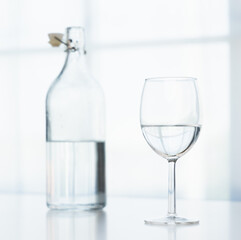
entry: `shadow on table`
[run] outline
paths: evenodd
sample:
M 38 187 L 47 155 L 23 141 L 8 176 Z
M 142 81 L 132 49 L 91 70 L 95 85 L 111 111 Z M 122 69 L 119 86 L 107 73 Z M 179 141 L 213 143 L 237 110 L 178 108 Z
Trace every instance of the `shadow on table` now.
M 46 215 L 47 229 L 47 240 L 78 240 L 82 239 L 95 240 L 106 240 L 106 215 L 104 211 L 92 211 L 88 212 L 68 211 L 63 211 L 49 210 Z

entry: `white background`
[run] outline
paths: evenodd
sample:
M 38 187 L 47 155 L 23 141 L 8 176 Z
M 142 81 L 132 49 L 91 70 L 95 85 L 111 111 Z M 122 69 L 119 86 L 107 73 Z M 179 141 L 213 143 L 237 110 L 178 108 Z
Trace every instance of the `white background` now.
M 51 48 L 48 44 L 47 33 L 52 32 L 64 32 L 66 27 L 80 25 L 86 28 L 88 62 L 92 73 L 102 86 L 106 95 L 107 123 L 107 186 L 109 195 L 166 197 L 167 187 L 167 163 L 151 150 L 142 136 L 139 124 L 139 109 L 141 92 L 145 78 L 157 76 L 190 76 L 197 77 L 201 95 L 204 119 L 201 135 L 193 149 L 177 162 L 177 193 L 179 198 L 220 199 L 241 200 L 241 185 L 240 176 L 241 163 L 239 155 L 241 130 L 241 5 L 238 0 L 80 0 L 43 1 L 19 0 L 3 0 L 0 4 L 0 108 L 1 115 L 0 122 L 0 192 L 45 193 L 45 97 L 48 87 L 60 71 L 65 57 L 63 50 Z

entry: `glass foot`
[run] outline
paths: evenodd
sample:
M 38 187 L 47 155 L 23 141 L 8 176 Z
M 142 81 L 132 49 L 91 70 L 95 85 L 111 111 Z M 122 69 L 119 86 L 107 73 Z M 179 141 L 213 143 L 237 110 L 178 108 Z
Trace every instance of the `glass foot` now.
M 195 224 L 199 224 L 199 220 L 193 219 L 189 219 L 181 217 L 175 216 L 168 216 L 166 217 L 157 219 L 145 220 L 145 224 L 152 225 L 186 225 Z

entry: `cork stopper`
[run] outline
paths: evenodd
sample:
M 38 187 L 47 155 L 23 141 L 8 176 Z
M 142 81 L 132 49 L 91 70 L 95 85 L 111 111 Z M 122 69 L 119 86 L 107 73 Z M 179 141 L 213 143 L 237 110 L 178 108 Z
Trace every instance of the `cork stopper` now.
M 50 33 L 48 34 L 49 38 L 49 42 L 48 43 L 53 47 L 59 47 L 63 41 L 62 41 L 64 34 L 60 33 Z

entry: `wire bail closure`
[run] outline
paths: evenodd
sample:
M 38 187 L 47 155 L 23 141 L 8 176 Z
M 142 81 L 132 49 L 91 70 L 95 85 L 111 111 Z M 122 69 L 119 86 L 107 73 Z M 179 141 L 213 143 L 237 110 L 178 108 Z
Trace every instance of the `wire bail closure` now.
M 80 49 L 76 47 L 73 43 L 72 39 L 68 39 L 67 43 L 62 40 L 64 35 L 61 33 L 49 33 L 48 35 L 50 40 L 49 41 L 48 43 L 53 47 L 58 47 L 62 44 L 63 44 L 68 48 L 65 51 L 65 52 L 70 51 L 74 52 Z M 86 50 L 84 48 L 84 54 L 86 54 Z

